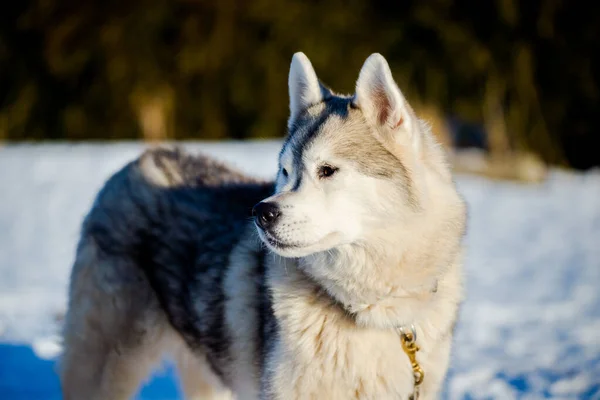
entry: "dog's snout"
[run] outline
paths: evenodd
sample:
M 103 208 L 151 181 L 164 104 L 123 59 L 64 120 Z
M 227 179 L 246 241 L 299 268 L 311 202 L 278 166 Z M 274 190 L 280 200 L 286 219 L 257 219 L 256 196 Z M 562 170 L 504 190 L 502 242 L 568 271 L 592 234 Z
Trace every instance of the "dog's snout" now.
M 257 224 L 264 229 L 267 229 L 273 225 L 281 214 L 279 207 L 275 203 L 265 202 L 260 202 L 254 206 L 252 211 L 255 218 Z

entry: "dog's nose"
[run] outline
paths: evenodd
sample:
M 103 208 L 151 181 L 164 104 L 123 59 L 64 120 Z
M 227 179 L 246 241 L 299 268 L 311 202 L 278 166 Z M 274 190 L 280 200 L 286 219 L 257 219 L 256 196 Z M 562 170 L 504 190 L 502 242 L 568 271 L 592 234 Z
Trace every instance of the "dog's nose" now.
M 281 214 L 279 207 L 274 203 L 264 202 L 260 202 L 254 206 L 252 212 L 257 224 L 264 229 L 267 229 L 273 225 Z

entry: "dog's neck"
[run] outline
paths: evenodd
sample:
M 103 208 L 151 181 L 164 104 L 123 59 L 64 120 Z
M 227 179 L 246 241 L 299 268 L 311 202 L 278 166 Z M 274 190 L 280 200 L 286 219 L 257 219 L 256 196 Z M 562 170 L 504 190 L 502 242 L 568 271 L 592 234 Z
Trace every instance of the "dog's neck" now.
M 422 317 L 423 312 L 435 299 L 438 289 L 438 281 L 441 271 L 435 266 L 415 265 L 411 262 L 419 262 L 395 251 L 389 251 L 384 244 L 379 250 L 369 246 L 355 244 L 340 247 L 330 251 L 312 255 L 299 260 L 298 267 L 318 286 L 352 317 L 358 325 L 387 329 L 415 323 Z

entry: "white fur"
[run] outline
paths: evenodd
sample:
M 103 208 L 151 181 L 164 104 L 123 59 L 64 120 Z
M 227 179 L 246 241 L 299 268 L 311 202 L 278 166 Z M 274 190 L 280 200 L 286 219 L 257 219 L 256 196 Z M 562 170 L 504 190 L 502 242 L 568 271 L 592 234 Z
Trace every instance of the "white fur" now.
M 234 383 L 233 391 L 237 394 L 237 400 L 250 400 L 259 398 L 259 390 L 260 372 L 258 366 L 254 363 L 257 343 L 252 340 L 248 333 L 256 330 L 258 323 L 257 309 L 246 306 L 255 302 L 256 296 L 256 284 L 253 280 L 252 272 L 254 265 L 258 262 L 253 251 L 257 246 L 258 239 L 249 228 L 245 240 L 241 241 L 232 252 L 230 258 L 231 267 L 225 278 L 224 286 L 226 294 L 225 316 L 232 338 L 232 348 L 231 355 L 233 359 L 232 368 L 229 372 Z
M 286 266 L 280 265 L 272 269 L 271 284 L 273 288 L 275 312 L 281 327 L 281 334 L 269 363 L 271 371 L 271 393 L 273 399 L 407 399 L 413 388 L 412 372 L 408 358 L 402 349 L 398 332 L 391 327 L 357 325 L 347 318 L 337 306 L 331 304 L 325 296 L 319 295 L 318 288 L 295 268 L 294 261 L 288 260 Z M 433 299 L 425 292 L 389 301 L 386 307 L 393 308 L 399 307 L 398 313 L 409 310 L 405 315 L 416 327 L 420 350 L 417 357 L 426 374 L 420 399 L 432 399 L 437 397 L 449 362 L 451 339 L 448 329 L 460 301 L 461 287 L 459 269 L 457 264 L 438 283 L 438 299 Z

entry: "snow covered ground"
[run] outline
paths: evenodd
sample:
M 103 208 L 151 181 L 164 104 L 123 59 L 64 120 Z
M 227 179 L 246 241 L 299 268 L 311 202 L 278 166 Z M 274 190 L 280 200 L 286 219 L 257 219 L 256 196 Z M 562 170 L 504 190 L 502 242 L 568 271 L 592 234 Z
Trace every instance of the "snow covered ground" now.
M 466 266 L 468 296 L 462 311 L 457 332 L 455 351 L 444 397 L 450 399 L 534 399 L 545 398 L 568 399 L 600 399 L 600 172 L 578 174 L 554 170 L 545 184 L 533 186 L 491 181 L 482 178 L 459 176 L 457 182 L 470 208 Z M 66 289 L 80 224 L 97 191 L 109 175 L 141 152 L 143 145 L 136 143 L 115 144 L 49 145 L 11 145 L 0 148 L 0 399 L 61 399 L 58 382 L 53 370 L 60 347 L 57 335 L 66 302 Z M 273 175 L 280 142 L 196 143 L 185 146 L 194 150 L 200 149 L 265 178 Z M 161 369 L 139 395 L 139 399 L 178 399 L 172 368 Z

